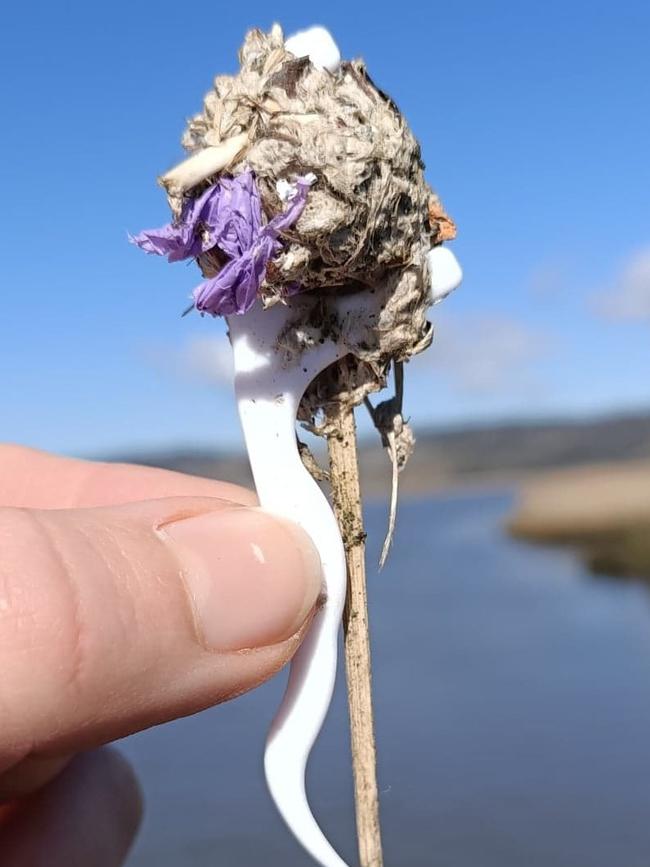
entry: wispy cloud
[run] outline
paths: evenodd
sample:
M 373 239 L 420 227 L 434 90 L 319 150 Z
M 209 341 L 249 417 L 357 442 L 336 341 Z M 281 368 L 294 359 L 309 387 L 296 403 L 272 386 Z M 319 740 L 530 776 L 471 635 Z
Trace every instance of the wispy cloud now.
M 610 319 L 638 321 L 650 321 L 650 245 L 637 251 L 628 257 L 622 264 L 617 275 L 608 288 L 598 290 L 593 297 L 596 310 L 600 315 Z
M 433 346 L 421 359 L 414 362 L 415 369 L 426 364 L 430 373 L 432 368 L 448 379 L 453 387 L 464 393 L 488 393 L 519 392 L 532 386 L 536 382 L 535 363 L 546 353 L 551 342 L 549 337 L 517 320 L 500 316 L 471 315 L 462 317 L 439 316 L 437 323 Z
M 554 258 L 540 263 L 531 270 L 526 283 L 526 287 L 534 299 L 546 299 L 555 298 L 566 290 L 569 281 L 570 263 L 565 259 Z
M 212 336 L 194 335 L 178 347 L 160 346 L 148 347 L 145 354 L 149 363 L 163 371 L 183 378 L 218 386 L 230 386 L 233 379 L 232 349 L 224 333 Z
M 423 374 L 430 378 L 432 372 L 444 378 L 458 392 L 469 395 L 498 397 L 520 395 L 541 384 L 536 369 L 537 362 L 545 357 L 552 342 L 550 337 L 518 320 L 502 316 L 437 314 L 435 318 L 435 334 L 432 347 L 425 353 L 415 358 L 409 369 L 416 377 Z M 233 377 L 232 349 L 225 334 L 194 335 L 178 346 L 156 346 L 147 348 L 146 358 L 149 363 L 167 374 L 215 386 L 230 387 Z

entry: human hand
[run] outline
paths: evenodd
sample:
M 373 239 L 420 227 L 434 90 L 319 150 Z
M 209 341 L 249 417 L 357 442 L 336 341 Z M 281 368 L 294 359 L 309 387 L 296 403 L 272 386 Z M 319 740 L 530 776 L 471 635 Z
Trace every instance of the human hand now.
M 310 622 L 321 591 L 321 570 L 317 552 L 304 532 L 255 508 L 254 494 L 236 486 L 149 468 L 73 461 L 14 446 L 0 446 L 0 864 L 4 867 L 112 867 L 122 864 L 138 827 L 141 809 L 137 781 L 123 758 L 102 744 L 166 720 L 189 714 L 237 696 L 268 679 L 290 660 Z

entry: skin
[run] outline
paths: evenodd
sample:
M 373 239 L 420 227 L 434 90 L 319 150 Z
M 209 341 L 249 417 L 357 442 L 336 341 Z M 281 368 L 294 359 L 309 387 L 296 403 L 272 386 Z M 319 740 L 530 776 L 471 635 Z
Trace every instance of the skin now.
M 180 555 L 164 534 L 169 523 L 195 516 L 229 520 L 235 510 L 240 534 L 221 533 L 215 558 L 236 568 L 245 593 L 248 564 L 241 540 L 248 524 L 254 543 L 262 523 L 272 520 L 256 509 L 255 495 L 237 486 L 151 468 L 75 461 L 12 445 L 0 446 L 0 774 L 0 863 L 5 867 L 113 867 L 123 864 L 140 822 L 142 807 L 137 780 L 124 758 L 104 744 L 131 733 L 235 697 L 267 680 L 291 659 L 309 625 L 320 592 L 317 574 L 278 583 L 275 621 L 261 621 L 269 604 L 251 592 L 251 620 L 263 624 L 253 633 L 244 622 L 240 648 L 231 627 L 242 611 L 224 612 L 228 636 L 219 636 L 218 624 L 205 633 L 200 631 L 184 581 L 187 534 Z M 276 568 L 298 575 L 307 543 L 279 522 L 270 537 L 279 539 Z M 221 601 L 241 608 L 242 600 L 232 597 L 232 586 L 224 584 Z M 214 581 L 217 591 L 222 577 L 215 566 Z

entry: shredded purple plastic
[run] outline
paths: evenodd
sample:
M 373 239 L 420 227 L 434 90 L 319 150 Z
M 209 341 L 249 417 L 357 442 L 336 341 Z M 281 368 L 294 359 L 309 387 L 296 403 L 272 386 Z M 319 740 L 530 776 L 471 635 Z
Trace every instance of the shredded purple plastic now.
M 235 177 L 225 177 L 197 198 L 186 203 L 177 222 L 129 237 L 130 241 L 148 253 L 167 257 L 170 262 L 196 257 L 216 246 L 229 260 L 216 276 L 201 283 L 193 290 L 194 306 L 201 314 L 219 315 L 243 314 L 253 306 L 265 274 L 267 264 L 282 248 L 279 234 L 294 225 L 305 207 L 308 192 L 313 178 L 298 178 L 295 183 L 296 191 L 284 211 L 264 225 L 259 194 L 252 171 L 247 171 Z M 290 290 L 299 291 L 293 284 Z

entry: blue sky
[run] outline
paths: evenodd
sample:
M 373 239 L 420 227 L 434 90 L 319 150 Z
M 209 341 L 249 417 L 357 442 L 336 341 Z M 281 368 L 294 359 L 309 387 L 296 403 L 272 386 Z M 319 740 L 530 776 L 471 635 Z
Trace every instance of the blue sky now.
M 166 221 L 166 202 L 154 179 L 182 156 L 179 143 L 185 117 L 198 109 L 215 73 L 236 70 L 236 52 L 248 27 L 280 21 L 288 33 L 317 22 L 330 28 L 346 57 L 363 55 L 375 80 L 396 99 L 422 143 L 429 178 L 460 227 L 454 248 L 466 271 L 463 287 L 432 313 L 438 337 L 431 351 L 408 370 L 408 408 L 417 427 L 494 418 L 602 412 L 650 405 L 650 115 L 648 111 L 650 6 L 645 2 L 448 3 L 406 4 L 331 2 L 321 7 L 294 2 L 236 4 L 151 2 L 75 3 L 14 3 L 4 10 L 0 44 L 0 91 L 4 121 L 0 149 L 2 167 L 0 364 L 3 376 L 0 438 L 75 454 L 98 454 L 182 444 L 231 445 L 239 441 L 238 425 L 224 375 L 211 367 L 227 356 L 222 324 L 196 317 L 178 318 L 197 276 L 194 266 L 170 266 L 129 247 L 125 233 Z

